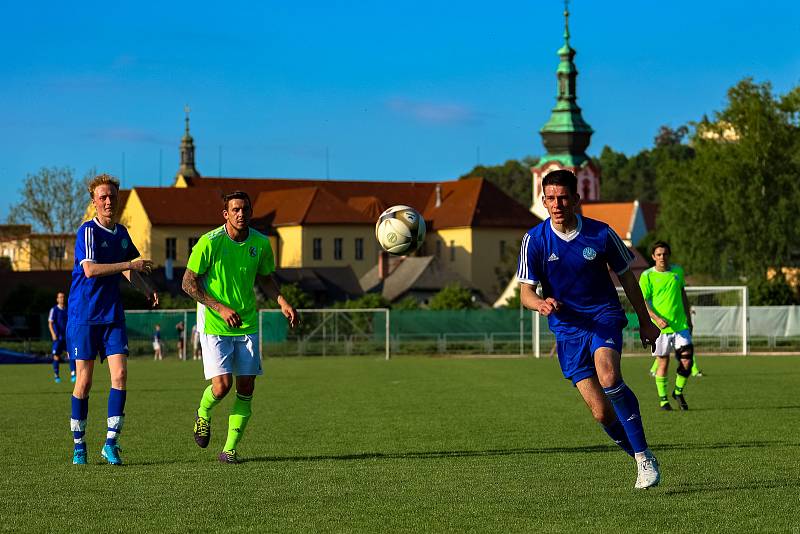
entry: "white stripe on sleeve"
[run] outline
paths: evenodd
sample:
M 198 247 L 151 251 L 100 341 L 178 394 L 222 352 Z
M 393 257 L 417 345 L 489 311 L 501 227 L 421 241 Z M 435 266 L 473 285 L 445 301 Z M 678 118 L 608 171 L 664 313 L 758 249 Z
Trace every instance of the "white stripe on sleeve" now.
M 530 234 L 526 233 L 522 241 L 520 255 L 519 266 L 517 272 L 517 277 L 518 281 L 523 283 L 534 284 L 538 283 L 538 280 L 531 276 L 530 270 L 528 249 L 530 245 Z
M 620 270 L 615 271 L 618 276 L 626 272 L 630 267 L 634 259 L 633 254 L 628 249 L 617 234 L 610 228 L 608 229 L 612 241 L 616 247 L 621 259 L 626 263 L 625 267 Z

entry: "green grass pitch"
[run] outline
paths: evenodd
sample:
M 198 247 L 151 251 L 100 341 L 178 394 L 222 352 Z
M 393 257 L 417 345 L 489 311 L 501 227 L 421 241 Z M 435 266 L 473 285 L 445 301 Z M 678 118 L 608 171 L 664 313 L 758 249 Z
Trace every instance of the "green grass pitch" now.
M 240 446 L 243 465 L 220 465 L 215 458 L 225 438 L 230 396 L 214 411 L 212 445 L 204 451 L 195 446 L 191 433 L 194 411 L 205 384 L 199 362 L 131 360 L 125 426 L 121 441 L 125 467 L 103 465 L 98 452 L 104 437 L 108 379 L 106 366 L 97 366 L 87 429 L 90 466 L 72 466 L 69 409 L 70 383 L 53 384 L 48 366 L 0 366 L 0 530 L 14 532 L 532 532 L 800 532 L 800 357 L 704 357 L 700 358 L 706 377 L 691 380 L 685 392 L 691 411 L 659 412 L 648 358 L 624 358 L 622 373 L 639 398 L 648 439 L 663 468 L 662 486 L 648 491 L 634 491 L 635 463 L 612 445 L 552 360 L 401 358 L 387 362 L 377 358 L 309 358 L 265 359 L 265 376 L 257 380 L 253 416 Z

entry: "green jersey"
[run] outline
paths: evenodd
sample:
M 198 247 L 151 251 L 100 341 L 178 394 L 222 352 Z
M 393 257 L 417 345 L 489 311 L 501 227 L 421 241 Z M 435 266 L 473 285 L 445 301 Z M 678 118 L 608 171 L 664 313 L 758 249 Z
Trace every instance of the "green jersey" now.
M 202 236 L 193 248 L 187 265 L 188 269 L 204 277 L 205 290 L 215 299 L 238 313 L 242 321 L 242 326 L 238 328 L 231 328 L 217 312 L 198 303 L 198 329 L 207 334 L 230 336 L 256 333 L 258 329 L 258 322 L 256 300 L 254 289 L 256 274 L 267 275 L 275 271 L 274 256 L 268 237 L 250 227 L 247 239 L 239 243 L 229 237 L 224 225 Z
M 656 314 L 665 319 L 668 325 L 660 331 L 664 333 L 673 333 L 688 329 L 688 322 L 682 299 L 682 290 L 685 286 L 684 271 L 680 266 L 672 264 L 668 271 L 661 272 L 652 267 L 644 271 L 639 279 L 639 283 L 644 299 L 649 302 Z

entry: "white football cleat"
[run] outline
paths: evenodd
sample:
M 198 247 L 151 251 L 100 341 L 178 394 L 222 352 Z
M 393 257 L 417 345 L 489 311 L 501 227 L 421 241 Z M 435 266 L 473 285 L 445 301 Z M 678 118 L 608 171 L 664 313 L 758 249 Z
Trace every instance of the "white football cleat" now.
M 635 485 L 635 489 L 646 489 L 657 486 L 660 481 L 660 471 L 658 461 L 649 449 L 642 452 L 642 457 L 637 459 L 637 463 L 638 473 Z

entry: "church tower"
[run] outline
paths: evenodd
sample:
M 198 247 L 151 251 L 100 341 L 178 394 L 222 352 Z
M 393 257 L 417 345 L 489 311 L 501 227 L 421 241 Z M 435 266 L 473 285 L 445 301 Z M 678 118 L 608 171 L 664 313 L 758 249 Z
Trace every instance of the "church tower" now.
M 200 178 L 200 173 L 196 170 L 195 163 L 195 148 L 193 139 L 190 133 L 190 120 L 189 115 L 190 109 L 187 105 L 184 110 L 186 115 L 185 118 L 185 132 L 180 145 L 180 166 L 176 176 L 176 186 L 183 182 L 183 185 L 191 185 L 192 178 Z
M 549 216 L 541 201 L 542 194 L 541 179 L 550 172 L 559 169 L 568 169 L 578 177 L 578 193 L 583 200 L 599 200 L 600 190 L 600 170 L 586 154 L 593 130 L 581 115 L 581 110 L 577 103 L 576 84 L 577 70 L 573 61 L 576 51 L 570 46 L 568 20 L 569 12 L 565 1 L 565 18 L 564 45 L 557 51 L 560 61 L 557 70 L 557 102 L 552 111 L 550 118 L 540 131 L 545 148 L 547 152 L 532 169 L 533 193 L 531 210 L 535 215 L 544 220 Z

